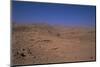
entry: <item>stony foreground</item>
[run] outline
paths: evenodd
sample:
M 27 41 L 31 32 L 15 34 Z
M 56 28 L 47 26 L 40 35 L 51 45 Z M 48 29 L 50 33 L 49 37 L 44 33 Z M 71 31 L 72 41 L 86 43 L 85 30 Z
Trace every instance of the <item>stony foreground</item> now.
M 53 63 L 68 62 L 85 61 L 95 61 L 96 59 L 96 55 L 95 49 L 96 51 L 95 36 L 95 29 L 93 28 L 89 29 L 85 28 L 67 27 L 56 27 L 45 25 L 38 25 L 34 24 L 36 25 L 14 25 L 12 31 L 12 47 L 11 51 L 12 51 L 11 59 L 12 65 L 19 65 L 36 64 L 42 64 Z

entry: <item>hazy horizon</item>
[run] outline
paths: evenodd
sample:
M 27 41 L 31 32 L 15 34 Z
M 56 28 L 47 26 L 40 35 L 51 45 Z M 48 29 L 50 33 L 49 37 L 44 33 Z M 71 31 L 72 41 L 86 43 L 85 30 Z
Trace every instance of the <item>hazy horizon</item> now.
M 45 3 L 29 2 L 12 1 L 12 21 L 18 24 L 28 24 L 41 23 L 45 23 L 53 25 L 57 25 L 72 26 L 76 26 L 91 27 L 95 27 L 96 19 L 96 7 L 94 6 L 78 5 L 61 4 L 55 4 Z

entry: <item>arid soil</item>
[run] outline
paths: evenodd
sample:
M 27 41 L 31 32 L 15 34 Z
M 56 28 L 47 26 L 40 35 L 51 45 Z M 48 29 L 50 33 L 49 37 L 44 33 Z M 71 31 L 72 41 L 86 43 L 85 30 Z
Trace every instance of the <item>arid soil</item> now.
M 12 40 L 11 51 L 12 53 L 11 57 L 11 61 L 12 65 L 19 65 L 36 64 L 40 64 L 55 63 L 66 62 L 70 62 L 87 61 L 95 61 L 96 59 L 96 53 L 95 34 L 95 28 L 91 28 L 75 27 L 62 27 L 54 26 L 44 25 L 35 24 L 31 25 L 13 25 L 12 32 Z

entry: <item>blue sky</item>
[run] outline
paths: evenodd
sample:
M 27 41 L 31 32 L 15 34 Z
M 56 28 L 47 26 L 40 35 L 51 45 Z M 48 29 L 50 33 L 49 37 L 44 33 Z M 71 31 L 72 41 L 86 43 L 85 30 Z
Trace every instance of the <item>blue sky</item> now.
M 95 14 L 96 10 L 95 11 L 96 7 L 94 6 L 90 6 L 76 5 L 60 4 L 55 4 L 45 3 L 29 2 L 16 1 L 12 1 L 12 21 L 18 23 L 23 23 L 27 24 L 26 23 L 30 24 L 35 23 L 40 23 L 42 22 L 50 24 L 66 25 L 69 26 L 87 26 L 85 27 L 95 26 L 95 20 L 96 18 L 95 19 L 96 12 Z

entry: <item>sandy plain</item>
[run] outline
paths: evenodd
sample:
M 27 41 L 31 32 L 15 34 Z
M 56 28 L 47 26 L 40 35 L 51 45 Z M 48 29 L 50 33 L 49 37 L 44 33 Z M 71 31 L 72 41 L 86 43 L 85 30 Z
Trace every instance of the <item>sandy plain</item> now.
M 12 30 L 12 40 L 11 51 L 11 61 L 12 65 L 19 65 L 36 64 L 43 64 L 54 63 L 71 62 L 90 61 L 95 61 L 96 59 L 96 44 L 95 28 L 91 28 L 77 27 L 68 27 L 52 26 L 44 24 L 43 25 L 39 24 L 35 24 L 29 25 L 25 24 L 27 25 L 13 25 Z

